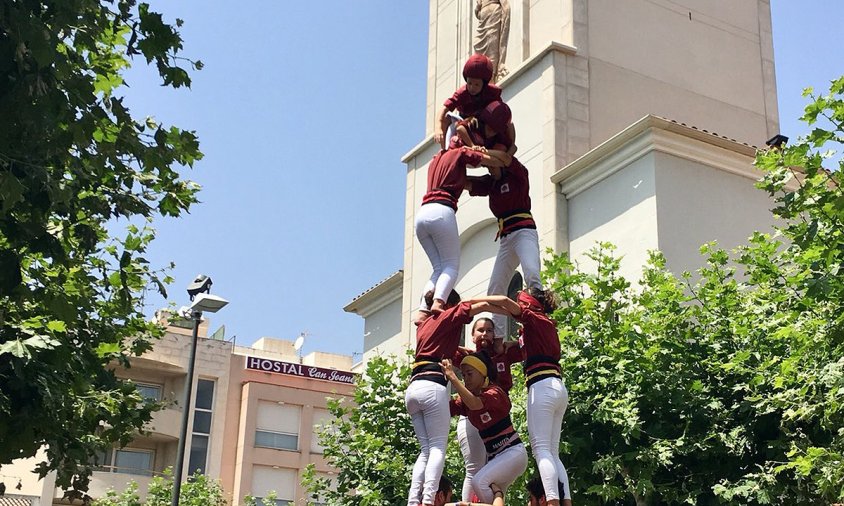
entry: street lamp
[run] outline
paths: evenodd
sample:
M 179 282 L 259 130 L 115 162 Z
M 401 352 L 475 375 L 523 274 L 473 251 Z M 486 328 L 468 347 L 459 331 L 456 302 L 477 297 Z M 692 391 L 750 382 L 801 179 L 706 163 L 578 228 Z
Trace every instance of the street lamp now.
M 198 275 L 192 283 L 188 286 L 187 290 L 189 297 L 192 302 L 190 306 L 190 316 L 193 320 L 193 328 L 191 349 L 189 359 L 180 436 L 178 445 L 176 465 L 174 471 L 174 482 L 171 506 L 178 506 L 182 479 L 191 399 L 192 395 L 196 352 L 198 337 L 198 331 L 203 312 L 217 312 L 229 303 L 226 299 L 209 294 L 212 283 L 211 278 L 205 275 Z

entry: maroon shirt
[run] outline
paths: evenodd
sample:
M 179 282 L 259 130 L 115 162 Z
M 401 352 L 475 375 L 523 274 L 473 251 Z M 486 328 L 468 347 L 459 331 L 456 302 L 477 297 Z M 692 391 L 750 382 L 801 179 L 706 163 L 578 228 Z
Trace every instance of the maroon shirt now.
M 438 203 L 446 205 L 456 210 L 459 197 L 464 189 L 466 178 L 466 165 L 476 166 L 480 165 L 484 154 L 464 147 L 439 152 L 431 161 L 428 168 L 427 192 L 422 201 L 423 205 L 429 203 Z
M 521 348 L 517 346 L 512 346 L 503 353 L 498 355 L 492 356 L 491 359 L 496 369 L 497 375 L 496 384 L 502 388 L 505 392 L 509 392 L 513 384 L 512 374 L 510 368 L 512 364 L 520 362 L 524 360 Z M 463 350 L 458 348 L 453 360 L 454 365 L 459 367 L 463 358 L 469 354 Z
M 510 166 L 501 169 L 501 177 L 496 181 L 490 174 L 472 179 L 472 185 L 469 193 L 473 196 L 489 196 L 489 208 L 498 219 L 503 220 L 501 234 L 505 235 L 516 230 L 524 228 L 536 228 L 534 220 L 527 217 L 515 218 L 508 220 L 507 218 L 516 214 L 529 213 L 531 209 L 531 202 L 529 194 L 529 178 L 527 169 L 514 157 Z
M 432 357 L 440 360 L 453 357 L 458 347 L 463 327 L 472 321 L 472 316 L 470 312 L 471 305 L 467 302 L 461 302 L 455 306 L 447 309 L 441 313 L 432 315 L 420 324 L 417 329 L 416 357 Z
M 479 396 L 483 403 L 483 407 L 477 410 L 471 410 L 467 408 L 460 397 L 453 398 L 450 402 L 450 412 L 452 416 L 460 415 L 468 417 L 473 426 L 479 429 L 484 429 L 492 426 L 499 421 L 508 416 L 510 412 L 511 404 L 508 394 L 498 385 L 492 384 L 487 387 Z
M 461 415 L 466 416 L 471 424 L 477 428 L 484 442 L 489 458 L 492 458 L 506 448 L 522 442 L 512 425 L 510 418 L 511 403 L 508 395 L 499 385 L 491 384 L 479 396 L 483 404 L 481 408 L 474 411 L 467 408 L 459 396 L 451 400 L 449 404 L 451 416 Z
M 489 206 L 494 215 L 499 218 L 506 217 L 514 211 L 531 211 L 531 202 L 529 194 L 529 181 L 527 169 L 514 157 L 510 166 L 501 169 L 501 177 L 497 181 L 489 174 L 472 179 L 471 196 L 489 196 Z
M 522 308 L 522 313 L 516 319 L 523 324 L 523 345 L 526 358 L 529 359 L 536 356 L 546 356 L 558 362 L 561 356 L 561 347 L 557 330 L 556 324 L 543 313 L 527 308 Z
M 529 389 L 532 384 L 550 377 L 562 378 L 559 363 L 561 355 L 561 347 L 555 323 L 543 313 L 523 307 L 521 315 L 515 318 L 523 324 L 523 347 L 525 354 L 525 369 L 526 385 Z
M 471 116 L 475 116 L 490 103 L 501 100 L 501 88 L 492 84 L 486 84 L 478 95 L 471 95 L 466 89 L 465 85 L 460 88 L 448 99 L 444 103 L 444 107 L 449 111 L 457 110 L 463 119 Z

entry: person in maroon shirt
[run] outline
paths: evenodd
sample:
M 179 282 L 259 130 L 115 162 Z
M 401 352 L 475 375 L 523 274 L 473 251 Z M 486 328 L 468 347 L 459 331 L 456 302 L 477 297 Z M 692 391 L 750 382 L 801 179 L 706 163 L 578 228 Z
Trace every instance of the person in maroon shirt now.
M 435 141 L 445 148 L 449 147 L 449 141 L 453 134 L 457 121 L 476 115 L 491 102 L 501 100 L 501 89 L 490 82 L 492 75 L 492 62 L 484 54 L 474 54 L 466 61 L 462 72 L 466 85 L 458 89 L 444 104 L 437 117 L 435 136 Z M 510 137 L 515 140 L 514 134 Z M 457 114 L 450 112 L 455 110 Z
M 463 328 L 478 313 L 490 310 L 490 305 L 482 302 L 461 302 L 458 293 L 452 290 L 442 312 L 435 314 L 427 311 L 418 323 L 415 358 L 410 383 L 406 391 L 405 403 L 421 448 L 420 453 L 413 468 L 411 484 L 408 496 L 408 505 L 413 506 L 420 504 L 428 506 L 433 504 L 437 485 L 442 473 L 450 423 L 447 383 L 440 364 L 443 359 L 453 357 L 457 350 Z M 432 293 L 427 295 L 429 304 Z
M 450 414 L 465 416 L 478 431 L 483 441 L 488 458 L 487 462 L 475 475 L 471 482 L 476 495 L 483 501 L 489 503 L 496 497 L 493 486 L 501 491 L 502 496 L 506 490 L 527 468 L 527 454 L 524 446 L 513 426 L 510 417 L 511 402 L 506 391 L 495 383 L 496 369 L 490 357 L 482 350 L 463 357 L 460 367 L 465 384 L 458 379 L 449 360 L 443 360 L 442 364 L 445 375 L 458 393 L 458 397 L 450 402 Z
M 475 320 L 472 329 L 472 340 L 475 346 L 475 350 L 459 347 L 452 362 L 459 367 L 461 359 L 475 351 L 484 351 L 491 357 L 497 373 L 496 383 L 509 393 L 513 383 L 511 371 L 511 366 L 524 360 L 523 353 L 518 342 L 513 341 L 505 344 L 503 336 L 496 334 L 492 318 L 482 317 Z
M 515 130 L 512 120 L 512 113 L 509 107 L 502 101 L 492 101 L 475 116 L 459 121 L 455 133 L 467 147 L 481 146 L 488 149 L 494 147 L 505 152 L 508 156 L 504 160 L 506 165 L 510 163 L 510 158 L 516 152 L 515 139 Z
M 492 167 L 487 175 L 467 178 L 467 189 L 472 196 L 487 196 L 490 209 L 498 221 L 499 229 L 495 239 L 499 242 L 499 248 L 490 278 L 487 293 L 491 295 L 502 295 L 506 293 L 516 268 L 521 265 L 526 286 L 530 288 L 541 289 L 540 258 L 537 228 L 531 212 L 530 186 L 528 170 L 512 155 L 509 162 L 501 168 Z M 506 146 L 507 139 L 498 134 L 492 136 L 488 127 L 469 122 L 459 128 L 459 136 L 471 145 L 477 143 L 498 152 L 503 150 L 510 154 L 513 149 Z M 504 336 L 506 325 L 506 317 L 496 314 L 493 318 L 498 335 Z M 509 120 L 509 114 L 495 111 L 488 116 L 498 115 L 497 121 Z M 504 127 L 498 126 L 497 131 L 503 131 Z M 498 108 L 507 108 L 506 103 Z
M 505 346 L 501 337 L 495 335 L 493 321 L 486 317 L 477 318 L 472 327 L 472 339 L 476 351 L 484 351 L 490 356 L 497 376 L 496 383 L 508 393 L 512 385 L 512 377 L 510 367 L 513 363 L 522 361 L 522 355 L 517 343 L 511 343 L 517 346 Z M 470 501 L 473 495 L 472 481 L 476 472 L 483 467 L 487 460 L 486 450 L 478 430 L 471 424 L 465 416 L 460 416 L 457 423 L 457 438 L 465 466 L 465 473 L 462 494 L 462 501 Z M 454 357 L 453 364 L 459 367 L 463 358 L 474 351 L 467 348 L 459 347 Z
M 415 223 L 416 236 L 432 264 L 433 272 L 423 290 L 423 294 L 433 290 L 433 306 L 428 306 L 423 303 L 422 309 L 437 312 L 442 311 L 445 298 L 453 288 L 458 276 L 460 251 L 460 242 L 456 219 L 457 201 L 466 184 L 466 166 L 476 166 L 499 167 L 503 165 L 502 160 L 480 150 L 460 146 L 453 149 L 440 151 L 429 164 L 427 178 L 427 191 L 422 200 L 422 204 L 416 216 Z M 455 139 L 455 145 L 460 143 Z
M 486 302 L 491 305 L 491 311 L 513 317 L 523 325 L 523 349 L 525 357 L 525 375 L 528 392 L 527 418 L 531 447 L 546 494 L 547 504 L 555 506 L 562 504 L 571 506 L 571 494 L 567 472 L 559 457 L 559 445 L 562 421 L 568 404 L 568 392 L 562 380 L 560 365 L 561 347 L 555 322 L 547 316 L 556 309 L 556 302 L 551 292 L 530 288 L 519 293 L 516 302 L 505 296 L 490 296 L 473 299 L 471 303 Z M 563 489 L 563 497 L 558 494 L 559 487 Z

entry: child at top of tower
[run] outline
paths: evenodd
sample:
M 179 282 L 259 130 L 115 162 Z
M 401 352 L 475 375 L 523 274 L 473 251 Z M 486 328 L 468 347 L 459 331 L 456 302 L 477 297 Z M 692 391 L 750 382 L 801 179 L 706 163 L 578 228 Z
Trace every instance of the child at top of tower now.
M 460 88 L 449 98 L 445 101 L 438 115 L 435 127 L 435 140 L 445 149 L 449 148 L 448 139 L 453 135 L 454 123 L 461 119 L 476 115 L 491 102 L 501 100 L 501 88 L 491 83 L 493 66 L 489 58 L 482 54 L 472 54 L 464 65 L 463 74 L 466 84 Z M 448 114 L 452 111 L 456 111 L 458 115 Z

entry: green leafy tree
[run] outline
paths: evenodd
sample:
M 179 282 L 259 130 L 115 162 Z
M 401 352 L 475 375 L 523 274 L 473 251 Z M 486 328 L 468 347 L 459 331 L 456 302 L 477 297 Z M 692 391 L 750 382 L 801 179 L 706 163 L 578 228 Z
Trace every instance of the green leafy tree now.
M 365 373 L 357 379 L 353 401 L 342 399 L 330 399 L 327 407 L 333 418 L 317 432 L 324 456 L 330 464 L 339 470 L 334 483 L 316 476 L 312 467 L 307 470 L 304 481 L 313 496 L 325 498 L 328 504 L 369 506 L 406 503 L 406 496 L 410 481 L 410 471 L 419 452 L 410 419 L 404 404 L 404 391 L 410 375 L 410 367 L 406 360 L 402 361 L 377 357 L 368 361 Z
M 154 234 L 148 223 L 156 215 L 178 216 L 196 202 L 197 185 L 178 176 L 178 166 L 191 165 L 201 157 L 195 133 L 157 124 L 153 118 L 132 118 L 122 96 L 124 71 L 134 60 L 156 65 L 163 85 L 179 87 L 191 84 L 185 65 L 198 69 L 202 64 L 179 57 L 182 41 L 176 27 L 164 22 L 162 15 L 133 0 L 9 0 L 0 4 L 0 442 L 0 466 L 45 448 L 48 460 L 38 466 L 39 474 L 57 470 L 57 486 L 80 491 L 86 490 L 91 462 L 98 450 L 127 443 L 149 418 L 154 405 L 145 403 L 132 386 L 117 380 L 109 368 L 143 352 L 162 330 L 144 319 L 143 293 L 152 287 L 163 293 L 168 277 L 148 264 L 143 255 Z M 130 225 L 124 237 L 111 237 L 106 229 L 121 217 L 146 226 Z
M 119 492 L 112 490 L 108 491 L 105 497 L 93 501 L 91 506 L 170 506 L 173 490 L 173 479 L 169 468 L 164 476 L 157 476 L 151 481 L 145 501 L 141 501 L 138 491 L 138 485 L 135 481 L 131 481 L 126 490 Z M 225 493 L 219 480 L 213 480 L 197 471 L 188 481 L 183 484 L 180 490 L 179 504 L 185 506 L 226 506 Z
M 662 256 L 654 252 L 636 291 L 618 273 L 618 262 L 608 245 L 601 245 L 590 255 L 598 267 L 595 272 L 581 272 L 564 257 L 555 257 L 547 264 L 546 274 L 564 303 L 556 315 L 566 353 L 563 360 L 573 403 L 563 430 L 564 448 L 580 503 L 684 503 L 801 504 L 834 502 L 844 500 L 844 408 L 844 284 L 840 275 L 844 254 L 844 196 L 841 185 L 841 167 L 831 171 L 821 167 L 830 157 L 819 150 L 844 139 L 844 78 L 833 82 L 829 95 L 811 97 L 804 119 L 816 126 L 810 135 L 785 148 L 758 153 L 756 164 L 765 173 L 758 186 L 771 194 L 778 204 L 773 213 L 785 223 L 775 235 L 757 233 L 732 255 L 711 244 L 703 246 L 704 266 L 695 273 L 676 277 L 667 271 Z

